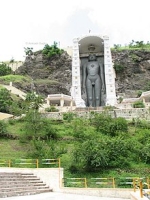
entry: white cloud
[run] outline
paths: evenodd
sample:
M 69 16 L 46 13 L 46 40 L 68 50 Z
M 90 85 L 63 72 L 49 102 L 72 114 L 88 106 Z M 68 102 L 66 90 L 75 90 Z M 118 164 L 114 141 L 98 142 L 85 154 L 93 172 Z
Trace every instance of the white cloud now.
M 52 1 L 48 0 L 0 0 L 0 24 L 1 28 L 0 37 L 0 61 L 5 60 L 9 60 L 13 56 L 17 60 L 23 59 L 23 47 L 28 46 L 32 46 L 36 50 L 43 48 L 44 44 L 40 43 L 47 43 L 51 44 L 54 41 L 60 41 L 61 46 L 71 45 L 74 37 L 79 37 L 82 35 L 87 34 L 89 29 L 94 33 L 109 35 L 111 44 L 122 44 L 129 43 L 132 39 L 137 40 L 144 40 L 145 42 L 149 40 L 150 27 L 149 14 L 149 0 L 83 0 L 78 0 L 74 1 L 66 0 L 56 0 Z M 32 45 L 31 43 L 37 43 Z

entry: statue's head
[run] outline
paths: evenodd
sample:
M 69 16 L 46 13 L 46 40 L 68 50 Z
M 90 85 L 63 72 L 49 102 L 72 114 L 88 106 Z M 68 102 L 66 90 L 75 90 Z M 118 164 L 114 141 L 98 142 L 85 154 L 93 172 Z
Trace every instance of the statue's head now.
M 90 54 L 88 58 L 89 61 L 96 61 L 97 59 L 96 55 L 94 54 Z

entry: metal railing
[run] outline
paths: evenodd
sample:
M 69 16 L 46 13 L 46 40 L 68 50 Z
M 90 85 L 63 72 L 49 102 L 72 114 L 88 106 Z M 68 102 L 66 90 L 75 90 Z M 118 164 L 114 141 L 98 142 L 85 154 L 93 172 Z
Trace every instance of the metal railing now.
M 10 160 L 4 159 L 0 159 L 0 167 L 22 167 L 27 168 L 25 167 L 37 168 L 41 168 L 46 166 L 47 168 L 51 166 L 52 164 L 55 168 L 56 167 L 60 168 L 60 158 L 56 159 L 8 159 Z
M 62 181 L 62 186 L 65 187 L 82 187 L 87 188 L 87 179 L 85 178 L 63 178 Z
M 136 192 L 138 190 L 140 193 L 140 197 L 143 198 L 144 196 L 148 198 L 149 200 L 150 198 L 150 178 L 138 178 L 140 179 L 135 179 L 134 182 L 134 192 Z

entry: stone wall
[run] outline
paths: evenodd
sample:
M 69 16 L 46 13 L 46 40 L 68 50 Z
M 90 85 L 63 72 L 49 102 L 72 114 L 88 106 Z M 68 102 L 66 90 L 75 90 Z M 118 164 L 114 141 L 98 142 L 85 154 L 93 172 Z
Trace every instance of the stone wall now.
M 115 109 L 112 111 L 108 111 L 108 115 L 109 114 L 113 117 L 122 117 L 127 119 L 128 120 L 136 119 L 137 118 L 139 119 L 150 120 L 150 110 L 145 108 L 135 108 L 131 109 Z M 73 111 L 73 113 L 74 113 L 79 117 L 89 118 L 91 113 L 91 112 L 100 113 L 105 112 L 101 110 L 100 110 L 82 111 L 84 110 L 80 111 Z M 50 118 L 58 120 L 63 120 L 63 114 L 65 113 L 61 112 L 51 112 L 47 113 L 44 113 L 43 115 L 49 118 Z
M 23 62 L 22 61 L 18 61 L 18 62 L 9 63 L 9 68 L 10 66 L 12 70 L 15 71 L 21 66 L 23 65 Z

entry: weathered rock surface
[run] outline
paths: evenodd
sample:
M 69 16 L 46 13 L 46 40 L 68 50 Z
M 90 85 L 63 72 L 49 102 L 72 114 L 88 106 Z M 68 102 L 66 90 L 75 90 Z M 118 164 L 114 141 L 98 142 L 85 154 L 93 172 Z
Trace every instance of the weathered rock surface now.
M 16 74 L 27 75 L 31 77 L 32 81 L 33 82 L 28 84 L 30 85 L 26 85 L 26 87 L 23 86 L 18 83 L 17 87 L 21 88 L 26 91 L 28 92 L 32 89 L 31 88 L 36 90 L 36 92 L 42 94 L 46 96 L 49 94 L 55 94 L 62 93 L 70 95 L 71 81 L 71 59 L 69 55 L 65 52 L 61 55 L 60 56 L 58 55 L 53 57 L 49 59 L 43 56 L 41 51 L 39 51 L 34 53 L 34 55 L 30 56 L 27 57 L 24 63 L 16 72 Z
M 146 50 L 125 50 L 121 51 L 114 51 L 112 52 L 112 56 L 114 64 L 114 68 L 116 64 L 117 65 L 121 65 L 123 69 L 117 72 L 116 73 L 116 89 L 117 93 L 125 93 L 125 96 L 128 97 L 136 97 L 137 95 L 137 91 L 140 90 L 150 90 L 150 51 Z
M 27 75 L 31 77 L 32 82 L 24 86 L 18 83 L 16 86 L 24 91 L 28 92 L 35 88 L 36 92 L 45 96 L 49 94 L 55 94 L 62 93 L 70 95 L 71 81 L 71 63 L 72 61 L 70 56 L 65 52 L 60 56 L 56 56 L 48 59 L 43 56 L 41 51 L 39 51 L 34 53 L 34 55 L 27 57 L 23 65 L 19 67 L 15 74 Z M 120 70 L 116 71 L 116 93 L 124 93 L 126 97 L 136 97 L 139 90 L 150 90 L 150 51 L 146 50 L 123 50 L 121 51 L 112 51 L 112 56 L 114 67 L 117 65 L 121 66 Z

